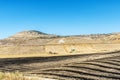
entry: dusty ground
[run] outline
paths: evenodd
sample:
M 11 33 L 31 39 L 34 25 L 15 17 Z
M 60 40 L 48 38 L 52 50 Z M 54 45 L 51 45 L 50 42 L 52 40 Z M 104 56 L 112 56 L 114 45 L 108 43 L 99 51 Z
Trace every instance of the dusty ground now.
M 36 75 L 44 78 L 45 77 L 58 79 L 69 80 L 119 80 L 120 78 L 120 52 L 112 52 L 110 53 L 103 53 L 97 54 L 99 53 L 93 54 L 76 55 L 62 56 L 44 57 L 39 57 L 21 58 L 6 58 L 0 59 L 0 71 L 4 72 L 8 71 L 12 72 L 14 71 L 18 71 L 22 72 L 26 75 L 28 76 L 32 74 L 36 74 Z
M 104 59 L 94 60 L 92 61 L 78 62 L 68 64 L 61 67 L 52 68 L 46 69 L 40 72 L 38 72 L 36 73 L 43 77 L 58 79 L 69 80 L 120 80 L 120 56 L 118 57 L 116 57 Z

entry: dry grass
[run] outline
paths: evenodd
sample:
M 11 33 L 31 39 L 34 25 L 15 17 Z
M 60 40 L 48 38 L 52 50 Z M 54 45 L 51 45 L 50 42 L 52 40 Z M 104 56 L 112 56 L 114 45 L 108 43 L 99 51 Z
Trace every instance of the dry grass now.
M 68 56 L 72 55 L 70 56 L 74 55 L 78 55 L 91 54 L 97 54 L 94 52 L 89 53 L 85 52 L 87 53 L 58 53 L 54 54 L 48 53 L 34 53 L 20 54 L 0 54 L 0 58 L 24 58 L 37 57 L 49 57 L 62 56 Z M 119 50 L 114 50 L 116 51 L 111 51 L 105 52 L 103 53 L 115 52 Z M 100 54 L 100 52 L 96 53 L 99 54 Z
M 52 56 L 56 56 L 52 54 L 42 53 L 38 54 L 30 53 L 28 54 L 0 54 L 0 58 L 18 58 L 31 57 L 43 57 Z
M 68 55 L 83 54 L 99 53 L 104 52 L 109 52 L 117 50 L 120 50 L 120 44 L 79 44 L 73 45 L 67 44 L 69 45 L 50 45 L 45 47 L 43 46 L 0 46 L 0 58 L 11 58 L 26 57 L 42 57 L 57 56 Z M 71 52 L 71 50 L 75 49 L 74 50 L 76 51 Z M 50 53 L 51 51 L 52 53 L 52 54 Z
M 58 53 L 54 54 L 48 53 L 28 53 L 26 54 L 0 54 L 0 58 L 23 58 L 36 57 L 46 57 L 59 56 L 64 56 L 71 55 L 84 54 L 82 53 L 70 53 L 72 54 L 64 53 Z M 93 54 L 91 53 L 83 53 L 86 54 Z
M 13 73 L 5 72 L 6 73 L 0 72 L 0 80 L 32 80 L 34 79 L 29 79 L 25 77 L 24 76 L 22 73 L 18 72 Z
M 44 78 L 33 75 L 25 76 L 24 74 L 17 71 L 16 72 L 12 73 L 14 72 L 10 73 L 12 72 L 0 72 L 0 80 L 55 80 L 57 79 Z

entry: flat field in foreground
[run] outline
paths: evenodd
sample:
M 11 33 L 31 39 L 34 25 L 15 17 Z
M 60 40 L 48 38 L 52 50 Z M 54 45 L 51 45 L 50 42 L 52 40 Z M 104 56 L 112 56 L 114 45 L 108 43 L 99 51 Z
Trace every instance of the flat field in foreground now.
M 65 53 L 67 54 L 61 53 L 62 54 L 58 53 L 60 54 L 56 54 L 44 53 L 39 53 L 41 54 L 36 53 L 38 54 L 32 53 L 28 54 L 0 54 L 0 58 L 2 59 L 3 58 L 26 58 L 39 57 L 53 57 L 57 56 L 55 57 L 62 56 L 68 56 L 72 55 L 70 56 L 75 55 L 80 55 L 81 54 L 82 56 L 83 53 L 70 53 L 72 54 L 68 53 Z M 92 53 L 85 53 L 83 54 L 94 54 Z
M 98 54 L 98 53 L 91 54 L 87 54 L 69 55 L 58 56 L 40 57 L 32 57 L 8 58 L 1 58 L 0 61 L 0 71 L 3 72 L 13 72 L 17 71 L 21 72 L 26 76 L 36 76 L 41 78 L 45 78 L 61 80 L 61 79 L 66 80 L 119 80 L 120 78 L 120 52 L 113 52 L 109 53 L 102 53 Z

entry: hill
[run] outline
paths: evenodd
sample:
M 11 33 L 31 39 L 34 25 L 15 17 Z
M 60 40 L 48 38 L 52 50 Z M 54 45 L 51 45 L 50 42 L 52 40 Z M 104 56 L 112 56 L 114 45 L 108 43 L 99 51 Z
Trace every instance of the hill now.
M 115 33 L 103 34 L 99 34 L 81 35 L 63 36 L 61 36 L 49 34 L 34 30 L 29 30 L 31 31 L 23 31 L 16 34 L 5 39 L 1 40 L 0 41 L 0 54 L 3 53 L 7 54 L 16 53 L 34 53 L 58 53 L 62 54 L 69 53 L 75 54 L 78 53 L 82 54 L 85 53 L 89 53 L 106 52 L 116 51 L 120 50 L 120 33 Z
M 3 45 L 41 45 L 45 44 L 45 43 L 53 38 L 59 37 L 60 36 L 49 34 L 48 34 L 38 31 L 34 30 L 31 30 L 27 31 L 23 31 L 16 34 L 5 39 L 1 40 L 0 39 L 0 44 Z
M 56 44 L 56 41 L 59 42 L 57 41 L 64 38 L 66 41 L 66 43 L 120 43 L 120 33 L 116 33 L 102 34 L 98 34 L 82 35 L 77 35 L 65 36 L 61 36 L 50 34 L 44 33 L 39 31 L 33 30 L 28 30 L 30 31 L 25 31 L 19 32 L 16 34 L 5 39 L 1 40 L 0 39 L 0 44 L 3 45 L 43 45 L 44 43 L 44 46 L 47 42 L 52 41 L 49 43 L 54 44 Z

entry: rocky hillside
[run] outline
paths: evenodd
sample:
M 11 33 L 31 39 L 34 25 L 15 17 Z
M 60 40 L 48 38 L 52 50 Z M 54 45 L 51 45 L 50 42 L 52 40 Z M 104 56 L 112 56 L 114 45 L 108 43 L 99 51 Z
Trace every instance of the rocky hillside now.
M 110 52 L 113 51 L 119 51 L 120 49 L 120 33 L 101 34 L 99 34 L 83 35 L 65 36 L 60 36 L 48 34 L 33 30 L 29 30 L 31 31 L 26 31 L 20 32 L 14 35 L 2 40 L 0 40 L 0 54 L 9 54 L 13 53 L 17 54 L 26 53 L 48 53 L 52 51 L 52 52 L 59 53 L 91 53 Z M 61 44 L 65 44 L 66 45 L 61 45 Z
M 31 31 L 23 31 L 16 34 L 12 36 L 11 36 L 8 38 L 6 39 L 27 39 L 40 38 L 49 38 L 58 37 L 56 35 L 48 34 L 38 31 L 34 30 L 29 30 Z
M 72 37 L 78 37 L 82 39 L 85 39 L 89 41 L 89 40 L 93 40 L 94 42 L 107 43 L 120 43 L 120 33 L 111 33 L 107 34 L 95 34 L 87 35 L 75 36 Z
M 39 31 L 33 30 L 29 30 L 31 31 L 23 31 L 16 34 L 5 39 L 1 40 L 0 41 L 0 45 L 43 45 L 51 43 L 49 44 L 55 44 L 59 43 L 60 40 L 65 40 L 65 43 L 69 44 L 70 43 L 120 43 L 120 33 L 116 33 L 102 34 L 95 34 L 85 35 L 81 35 L 65 36 L 60 36 L 49 34 L 44 33 Z
M 44 44 L 50 40 L 54 38 L 60 37 L 59 36 L 50 34 L 47 34 L 39 31 L 33 30 L 29 30 L 31 31 L 23 31 L 16 34 L 5 39 L 1 40 L 0 39 L 0 44 L 3 45 L 43 45 Z
M 100 43 L 104 44 L 105 42 L 105 44 L 114 43 L 120 43 L 120 33 L 110 33 L 108 34 L 97 34 L 83 35 L 76 35 L 63 37 L 57 38 L 48 43 L 49 44 L 59 44 L 59 43 L 62 39 L 63 42 L 67 44 L 74 43 L 78 44 L 81 43 Z

